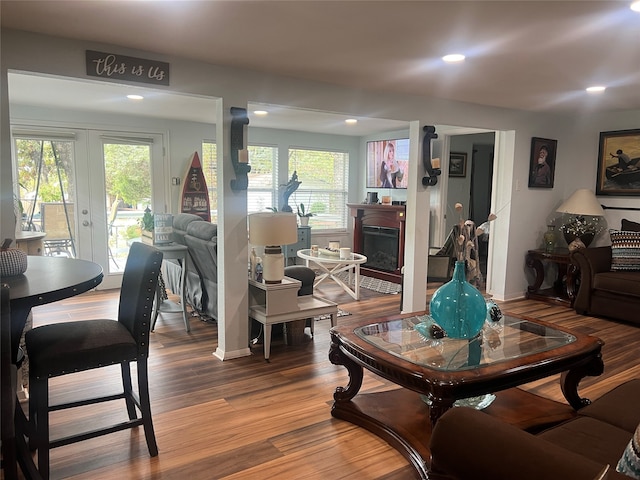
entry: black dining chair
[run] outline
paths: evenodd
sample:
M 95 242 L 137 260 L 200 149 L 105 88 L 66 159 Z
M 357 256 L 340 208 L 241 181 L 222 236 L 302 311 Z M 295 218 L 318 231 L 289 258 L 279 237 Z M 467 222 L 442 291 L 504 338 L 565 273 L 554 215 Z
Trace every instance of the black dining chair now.
M 11 336 L 10 291 L 8 284 L 1 284 L 1 299 L 0 312 L 1 316 L 0 349 L 1 407 L 1 421 L 0 425 L 1 431 L 2 469 L 6 480 L 17 479 L 17 466 L 16 443 L 15 424 L 14 420 L 16 401 L 16 366 L 12 359 Z
M 148 449 L 151 457 L 158 454 L 151 414 L 148 381 L 148 371 L 149 337 L 153 306 L 163 254 L 151 246 L 135 242 L 130 249 L 123 276 L 117 320 L 102 319 L 68 322 L 39 326 L 26 333 L 26 347 L 30 362 L 29 371 L 30 393 L 29 405 L 30 445 L 32 449 L 37 449 L 38 469 L 43 479 L 49 478 L 49 449 L 143 425 Z M 120 364 L 122 377 L 123 389 L 121 393 L 56 405 L 49 405 L 49 378 L 116 364 Z M 49 438 L 49 412 L 114 400 L 125 399 L 129 421 L 53 440 Z M 132 388 L 130 362 L 137 362 L 138 396 Z M 136 407 L 142 415 L 138 419 Z

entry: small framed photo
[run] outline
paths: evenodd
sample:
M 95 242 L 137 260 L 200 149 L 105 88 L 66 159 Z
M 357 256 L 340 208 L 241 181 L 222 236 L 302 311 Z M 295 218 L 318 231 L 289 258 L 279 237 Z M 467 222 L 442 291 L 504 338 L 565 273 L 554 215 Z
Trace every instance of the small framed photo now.
M 451 152 L 449 162 L 449 177 L 466 177 L 467 157 L 467 153 Z
M 600 133 L 596 195 L 640 196 L 640 129 L 630 130 L 604 132 Z
M 532 137 L 531 147 L 529 177 L 528 187 L 533 188 L 553 188 L 555 171 L 556 160 L 557 140 Z

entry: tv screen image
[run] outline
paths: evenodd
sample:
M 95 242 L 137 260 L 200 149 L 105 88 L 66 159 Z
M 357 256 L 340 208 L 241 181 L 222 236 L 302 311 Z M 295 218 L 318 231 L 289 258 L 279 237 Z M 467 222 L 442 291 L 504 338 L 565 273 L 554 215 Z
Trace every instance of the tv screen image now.
M 380 140 L 367 142 L 367 188 L 387 188 L 406 189 L 408 184 L 407 181 L 409 150 L 409 138 L 400 139 Z

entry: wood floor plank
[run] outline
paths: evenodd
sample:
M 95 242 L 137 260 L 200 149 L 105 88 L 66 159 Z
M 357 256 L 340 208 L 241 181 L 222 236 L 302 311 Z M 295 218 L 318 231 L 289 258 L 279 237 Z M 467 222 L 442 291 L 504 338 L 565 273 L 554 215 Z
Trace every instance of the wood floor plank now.
M 413 471 L 404 458 L 382 440 L 359 427 L 332 417 L 330 413 L 335 387 L 347 385 L 349 378 L 345 368 L 331 364 L 329 358 L 329 320 L 316 321 L 314 338 L 307 337 L 300 345 L 286 345 L 281 337 L 273 339 L 270 363 L 264 361 L 262 345 L 252 346 L 252 356 L 222 362 L 212 355 L 217 345 L 217 325 L 190 316 L 191 333 L 186 332 L 180 315 L 165 314 L 159 319 L 151 339 L 149 366 L 151 397 L 159 454 L 155 459 L 149 457 L 142 431 L 126 431 L 55 449 L 51 452 L 51 479 L 181 480 L 312 479 L 402 480 L 413 478 Z M 610 320 L 579 315 L 566 307 L 522 299 L 500 304 L 503 310 L 539 318 L 578 331 L 599 336 L 606 342 L 602 352 L 606 370 L 601 377 L 584 379 L 579 393 L 595 399 L 614 386 L 640 374 L 635 347 L 640 341 L 640 328 Z M 114 318 L 117 314 L 118 291 L 101 291 L 90 293 L 34 309 L 34 325 L 90 318 Z M 363 289 L 361 301 L 355 301 L 338 287 L 327 282 L 317 288 L 316 293 L 338 303 L 350 315 L 337 319 L 340 324 L 396 314 L 400 312 L 400 295 L 384 295 Z M 89 371 L 52 380 L 51 396 L 53 402 L 117 388 L 119 381 L 118 368 L 103 370 L 99 376 Z M 74 412 L 64 411 L 52 414 L 52 433 L 65 434 L 95 422 L 94 411 L 104 422 L 122 414 L 122 404 L 114 403 Z M 524 385 L 525 390 L 558 401 L 564 401 L 559 385 L 559 375 Z M 396 388 L 393 384 L 366 371 L 361 392 L 376 392 Z M 440 285 L 430 283 L 424 300 Z

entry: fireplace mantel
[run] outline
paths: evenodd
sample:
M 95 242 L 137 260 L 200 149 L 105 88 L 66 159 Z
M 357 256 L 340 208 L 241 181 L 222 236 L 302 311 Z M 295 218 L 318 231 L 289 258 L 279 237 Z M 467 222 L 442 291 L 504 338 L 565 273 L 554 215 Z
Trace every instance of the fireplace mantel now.
M 402 280 L 401 271 L 404 264 L 405 226 L 406 207 L 402 205 L 358 204 L 347 204 L 350 210 L 350 214 L 354 219 L 353 242 L 353 252 L 364 254 L 364 241 L 363 226 L 374 226 L 390 228 L 397 228 L 399 231 L 397 261 L 398 264 L 396 269 L 392 271 L 388 271 L 369 267 L 366 263 L 361 266 L 361 274 L 400 284 Z

